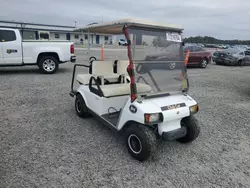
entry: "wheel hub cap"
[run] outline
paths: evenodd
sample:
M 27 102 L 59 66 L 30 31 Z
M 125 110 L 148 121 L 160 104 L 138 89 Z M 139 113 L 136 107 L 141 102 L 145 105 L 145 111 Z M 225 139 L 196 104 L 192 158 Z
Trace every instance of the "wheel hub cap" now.
M 76 104 L 76 108 L 79 113 L 81 112 L 81 107 L 82 109 L 80 101 L 77 101 Z
M 136 135 L 132 134 L 131 134 L 128 139 L 128 143 L 129 147 L 132 151 L 133 153 L 138 154 L 140 153 L 142 149 L 142 145 L 140 140 Z
M 202 67 L 205 67 L 207 64 L 206 60 L 203 60 L 202 63 Z
M 170 65 L 170 69 L 174 69 L 175 67 L 175 63 L 171 63 Z
M 55 62 L 53 60 L 49 59 L 48 59 L 43 62 L 43 66 L 44 70 L 47 70 L 45 71 L 50 72 L 54 70 L 56 65 L 55 66 Z

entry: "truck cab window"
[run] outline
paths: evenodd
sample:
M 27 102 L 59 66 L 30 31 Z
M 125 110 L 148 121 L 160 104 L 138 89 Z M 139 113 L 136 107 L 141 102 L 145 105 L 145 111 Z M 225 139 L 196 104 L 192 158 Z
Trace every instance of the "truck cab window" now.
M 0 30 L 1 36 L 1 42 L 6 42 L 15 41 L 16 39 L 16 35 L 14 31 L 8 30 Z
M 49 37 L 49 34 L 45 32 L 41 32 L 40 35 L 40 39 L 47 39 L 48 41 Z

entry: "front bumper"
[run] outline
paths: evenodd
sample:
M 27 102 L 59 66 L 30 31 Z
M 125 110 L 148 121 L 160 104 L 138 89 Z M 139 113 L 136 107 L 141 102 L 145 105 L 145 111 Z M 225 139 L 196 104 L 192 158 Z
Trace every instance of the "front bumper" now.
M 70 62 L 74 63 L 75 61 L 76 63 L 76 56 L 74 54 L 72 57 L 71 55 Z
M 176 140 L 176 139 L 184 137 L 187 133 L 187 131 L 186 127 L 182 127 L 178 129 L 177 129 L 167 132 L 163 132 L 162 135 L 162 139 L 166 141 L 169 141 Z

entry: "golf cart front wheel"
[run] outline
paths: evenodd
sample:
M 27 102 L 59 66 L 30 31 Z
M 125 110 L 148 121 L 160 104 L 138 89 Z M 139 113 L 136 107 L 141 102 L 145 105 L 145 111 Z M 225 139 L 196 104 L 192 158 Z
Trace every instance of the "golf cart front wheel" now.
M 146 127 L 147 126 L 132 124 L 126 131 L 125 136 L 125 140 L 128 151 L 134 158 L 140 161 L 144 161 L 148 159 L 150 156 L 150 155 L 154 153 L 156 149 L 156 144 L 157 140 L 156 135 L 150 128 Z
M 200 132 L 200 127 L 199 127 L 197 119 L 193 116 L 188 116 L 190 117 L 186 117 L 182 119 L 181 124 L 182 126 L 186 127 L 187 131 L 187 134 L 183 137 L 176 140 L 182 143 L 186 143 L 194 141 L 198 136 Z
M 75 108 L 76 112 L 79 117 L 84 117 L 82 118 L 87 117 L 89 117 L 91 115 L 88 111 L 88 109 L 84 100 L 82 96 L 80 95 L 82 94 L 77 94 L 75 101 Z

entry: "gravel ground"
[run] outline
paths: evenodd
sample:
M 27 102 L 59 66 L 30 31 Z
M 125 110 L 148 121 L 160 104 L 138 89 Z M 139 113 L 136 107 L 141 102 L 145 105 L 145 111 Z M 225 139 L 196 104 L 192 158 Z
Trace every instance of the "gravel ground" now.
M 39 75 L 37 67 L 0 68 L 0 187 L 50 187 L 107 187 L 111 188 L 128 187 L 165 187 L 203 187 L 225 187 L 232 188 L 250 187 L 250 76 L 250 67 L 227 67 L 210 65 L 205 69 L 192 68 L 187 70 L 190 76 L 190 93 L 200 104 L 200 111 L 196 116 L 200 122 L 201 134 L 193 143 L 185 145 L 175 142 L 167 142 L 161 145 L 156 158 L 142 163 L 135 160 L 128 154 L 120 135 L 113 132 L 94 119 L 83 120 L 76 116 L 74 108 L 74 99 L 69 96 L 69 92 L 73 65 L 68 63 L 61 66 L 58 73 L 53 75 Z M 78 51 L 77 56 L 79 62 L 82 51 Z

